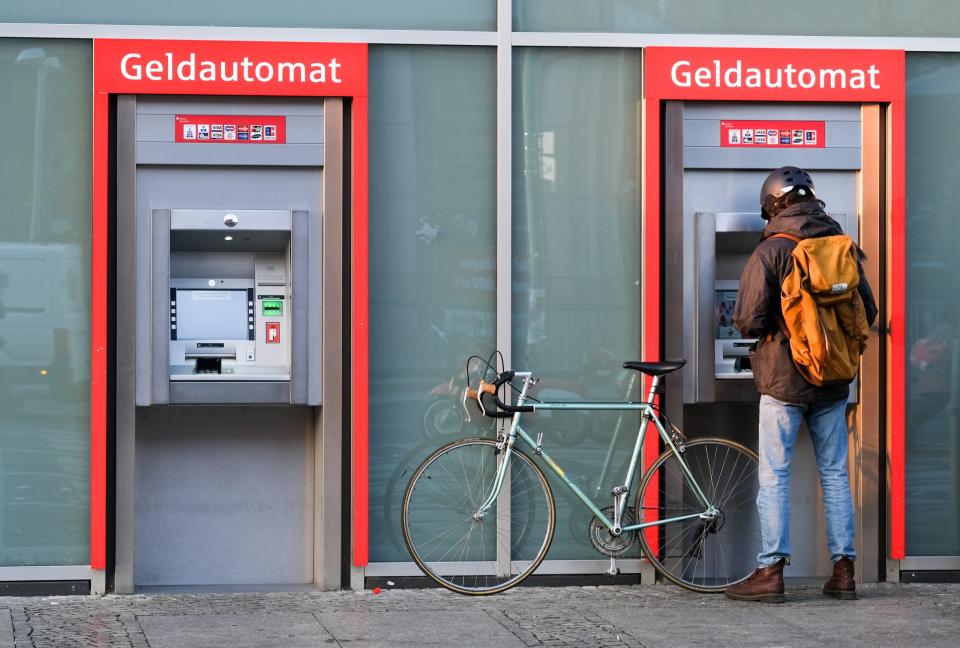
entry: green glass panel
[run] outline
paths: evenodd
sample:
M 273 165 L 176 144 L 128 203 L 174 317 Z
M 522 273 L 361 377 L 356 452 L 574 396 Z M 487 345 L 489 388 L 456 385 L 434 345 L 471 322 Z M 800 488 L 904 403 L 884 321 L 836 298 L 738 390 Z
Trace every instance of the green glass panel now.
M 541 379 L 536 395 L 545 400 L 622 400 L 639 394 L 638 384 L 630 384 L 634 374 L 620 368 L 624 360 L 639 359 L 640 245 L 637 132 L 640 91 L 640 56 L 638 50 L 516 49 L 514 61 L 513 168 L 513 369 L 533 370 Z M 634 413 L 596 412 L 552 412 L 527 415 L 523 425 L 533 434 L 543 432 L 543 447 L 563 465 L 570 477 L 603 507 L 612 503 L 610 488 L 623 482 L 628 457 L 639 423 Z M 551 477 L 558 508 L 557 532 L 548 559 L 603 558 L 590 548 L 587 531 L 590 516 L 559 480 Z M 614 455 L 602 479 L 600 474 L 611 445 Z
M 145 25 L 178 25 L 257 27 L 413 29 L 462 30 L 496 30 L 496 0 L 404 0 L 400 2 L 389 0 L 280 0 L 264 4 L 231 0 L 169 0 L 165 2 L 132 2 L 121 0 L 61 0 L 34 2 L 27 0 L 6 0 L 0 7 L 0 22 Z
M 906 484 L 906 548 L 908 555 L 960 555 L 960 252 L 960 213 L 957 209 L 960 191 L 956 178 L 960 172 L 960 133 L 955 124 L 960 111 L 960 54 L 909 54 L 907 61 L 907 133 L 906 306 L 907 367 Z
M 898 36 L 955 37 L 960 35 L 960 4 L 941 0 L 855 0 L 851 2 L 837 2 L 833 0 L 808 0 L 802 3 L 773 3 L 760 0 L 669 0 L 518 0 L 514 0 L 514 30 L 519 31 L 629 32 L 646 33 L 745 34 L 844 36 Z
M 0 39 L 0 87 L 5 88 L 0 105 L 0 122 L 5 125 L 0 155 L 0 411 L 0 565 L 89 565 L 89 446 L 91 167 L 91 50 L 89 42 Z
M 459 397 L 464 387 L 464 360 L 472 353 L 490 354 L 495 345 L 495 53 L 487 48 L 382 46 L 370 48 L 370 557 L 373 562 L 411 560 L 403 541 L 399 521 L 403 493 L 414 469 L 431 452 L 451 440 L 465 436 L 493 435 L 492 423 L 473 408 L 472 423 L 466 425 Z

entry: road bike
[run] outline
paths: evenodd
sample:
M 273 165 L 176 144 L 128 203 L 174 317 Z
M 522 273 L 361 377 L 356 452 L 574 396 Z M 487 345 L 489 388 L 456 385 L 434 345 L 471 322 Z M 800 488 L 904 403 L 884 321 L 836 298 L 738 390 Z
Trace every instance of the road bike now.
M 664 578 L 689 590 L 718 593 L 749 576 L 755 566 L 761 538 L 754 506 L 757 490 L 757 454 L 741 444 L 722 438 L 686 438 L 657 405 L 663 390 L 663 376 L 684 367 L 685 360 L 658 362 L 624 362 L 624 368 L 638 371 L 652 378 L 645 402 L 547 402 L 534 399 L 529 392 L 538 380 L 528 371 L 501 371 L 493 382 L 480 381 L 477 390 L 470 387 L 469 373 L 462 400 L 474 399 L 484 415 L 510 421 L 494 438 L 464 438 L 445 445 L 428 456 L 414 472 L 403 496 L 400 523 L 407 548 L 421 570 L 443 587 L 462 594 L 485 595 L 502 592 L 520 583 L 538 568 L 550 548 L 557 518 L 552 488 L 539 464 L 544 464 L 593 515 L 588 531 L 593 548 L 610 558 L 609 574 L 617 574 L 616 560 L 638 541 L 644 555 Z M 551 410 L 638 410 L 641 421 L 623 482 L 611 489 L 612 503 L 603 508 L 570 479 L 566 472 L 544 449 L 543 433 L 533 438 L 521 426 L 522 415 Z M 652 422 L 665 448 L 639 479 L 633 506 L 628 505 L 641 461 L 645 435 Z M 516 403 L 509 404 L 509 389 L 517 393 Z

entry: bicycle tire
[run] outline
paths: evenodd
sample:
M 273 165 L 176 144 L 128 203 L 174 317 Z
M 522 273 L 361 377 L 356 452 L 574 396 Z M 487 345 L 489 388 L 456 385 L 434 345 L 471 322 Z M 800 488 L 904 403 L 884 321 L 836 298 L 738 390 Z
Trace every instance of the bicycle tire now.
M 555 530 L 556 514 L 552 490 L 542 470 L 524 453 L 514 448 L 511 455 L 509 532 L 510 546 L 509 571 L 497 575 L 498 541 L 507 537 L 507 530 L 498 527 L 497 501 L 480 520 L 474 515 L 483 499 L 491 492 L 499 456 L 494 439 L 467 438 L 442 446 L 424 460 L 414 473 L 405 491 L 401 513 L 401 525 L 408 550 L 420 569 L 442 587 L 461 594 L 488 595 L 502 592 L 520 583 L 537 569 L 549 550 Z
M 761 543 L 759 521 L 755 508 L 758 460 L 756 453 L 739 443 L 719 438 L 701 438 L 684 443 L 684 460 L 706 496 L 721 512 L 713 523 L 700 519 L 672 522 L 638 531 L 641 548 L 658 572 L 669 581 L 689 590 L 706 593 L 720 593 L 730 586 L 747 578 L 755 567 Z M 672 451 L 668 450 L 659 456 L 644 476 L 637 494 L 635 508 L 639 522 L 653 521 L 666 512 L 677 517 L 704 511 L 684 476 L 680 464 Z M 649 504 L 653 492 L 658 496 L 656 506 Z M 656 537 L 656 547 L 650 545 Z

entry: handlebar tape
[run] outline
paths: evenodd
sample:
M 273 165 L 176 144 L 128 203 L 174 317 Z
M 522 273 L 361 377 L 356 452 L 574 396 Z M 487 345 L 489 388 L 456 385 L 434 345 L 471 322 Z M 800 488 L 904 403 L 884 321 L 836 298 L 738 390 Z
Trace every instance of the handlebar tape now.
M 477 390 L 467 387 L 467 397 L 480 401 L 483 394 L 487 394 L 491 395 L 496 406 L 500 411 L 495 411 L 485 410 L 486 415 L 495 418 L 509 418 L 514 414 L 520 412 L 533 412 L 534 408 L 528 405 L 520 406 L 512 406 L 501 401 L 498 395 L 498 391 L 499 387 L 508 382 L 514 377 L 515 372 L 511 371 L 506 371 L 498 375 L 497 379 L 491 383 L 481 380 Z

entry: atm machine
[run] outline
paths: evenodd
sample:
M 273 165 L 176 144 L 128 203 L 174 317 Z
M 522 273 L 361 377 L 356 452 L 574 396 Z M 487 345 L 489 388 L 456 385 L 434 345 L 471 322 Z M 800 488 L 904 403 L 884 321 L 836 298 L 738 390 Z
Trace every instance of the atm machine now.
M 116 455 L 116 590 L 193 586 L 340 587 L 341 388 L 342 178 L 343 105 L 340 100 L 119 96 L 116 111 L 117 350 Z
M 682 254 L 665 254 L 665 357 L 684 357 L 689 361 L 680 376 L 668 378 L 667 394 L 683 394 L 667 401 L 669 415 L 691 436 L 723 436 L 757 449 L 758 396 L 749 366 L 749 350 L 755 340 L 743 339 L 731 323 L 741 272 L 766 225 L 759 212 L 760 188 L 768 173 L 779 166 L 796 165 L 810 172 L 827 210 L 856 241 L 859 235 L 858 176 L 861 166 L 860 105 L 815 105 L 667 102 L 664 124 L 664 230 L 666 250 L 682 250 Z M 830 573 L 815 461 L 809 436 L 802 432 L 795 449 L 791 487 L 791 544 L 794 552 L 786 576 L 821 577 Z

